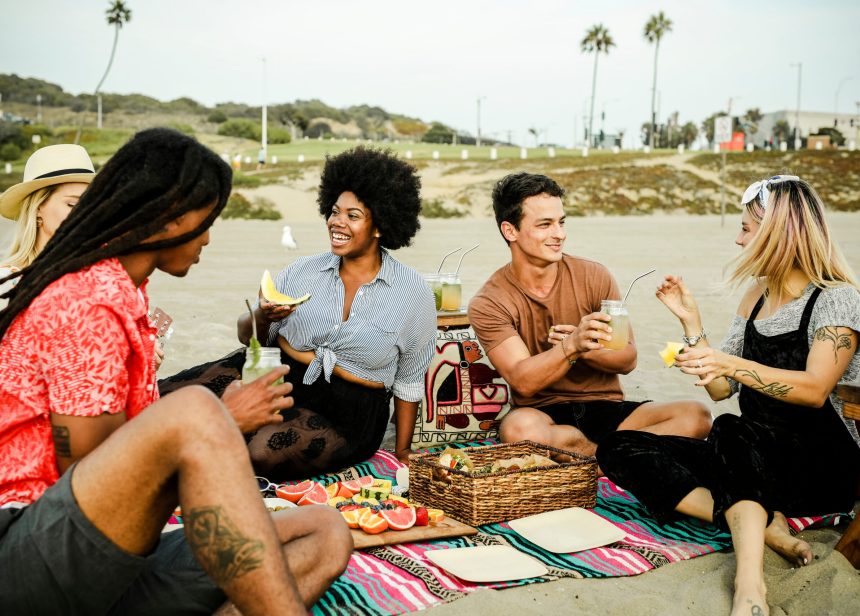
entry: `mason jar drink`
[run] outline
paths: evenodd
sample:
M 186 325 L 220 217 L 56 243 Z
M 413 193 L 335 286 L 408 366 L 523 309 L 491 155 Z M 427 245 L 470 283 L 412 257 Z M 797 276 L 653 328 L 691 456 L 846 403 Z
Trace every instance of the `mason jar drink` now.
M 246 355 L 246 360 L 242 370 L 242 382 L 247 384 L 281 366 L 281 349 L 278 347 L 260 347 L 256 348 L 248 348 Z M 274 383 L 276 385 L 283 384 L 283 378 L 279 377 Z
M 442 286 L 441 275 L 437 273 L 429 273 L 423 275 L 425 281 L 430 288 L 434 295 L 436 311 L 441 310 L 442 298 Z
M 600 312 L 607 314 L 612 318 L 608 324 L 612 329 L 611 336 L 613 340 L 600 342 L 605 349 L 619 350 L 623 349 L 627 346 L 629 338 L 629 317 L 627 309 L 623 304 L 621 300 L 602 300 Z
M 441 274 L 441 311 L 459 311 L 461 307 L 461 303 L 462 287 L 460 279 L 456 273 Z

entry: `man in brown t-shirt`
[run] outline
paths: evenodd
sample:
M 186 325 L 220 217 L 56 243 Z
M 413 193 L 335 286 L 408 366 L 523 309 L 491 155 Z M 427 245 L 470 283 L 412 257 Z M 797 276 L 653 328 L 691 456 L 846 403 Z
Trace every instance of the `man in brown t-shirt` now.
M 627 374 L 636 367 L 637 352 L 631 329 L 627 346 L 621 350 L 603 349 L 601 342 L 611 340 L 610 317 L 599 312 L 602 299 L 620 299 L 619 289 L 607 268 L 596 262 L 562 253 L 566 237 L 562 187 L 546 176 L 526 173 L 507 175 L 493 189 L 493 203 L 497 224 L 511 251 L 511 262 L 495 272 L 470 302 L 468 317 L 490 361 L 511 387 L 516 408 L 503 419 L 499 432 L 505 443 L 527 439 L 591 455 L 604 436 L 619 429 L 705 438 L 711 426 L 711 414 L 703 404 L 692 400 L 667 403 L 625 401 L 618 374 Z

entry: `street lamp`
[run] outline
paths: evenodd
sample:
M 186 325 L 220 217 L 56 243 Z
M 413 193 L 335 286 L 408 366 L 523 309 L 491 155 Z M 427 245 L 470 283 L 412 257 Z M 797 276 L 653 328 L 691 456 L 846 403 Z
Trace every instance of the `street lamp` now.
M 802 62 L 791 63 L 791 67 L 797 67 L 798 71 L 797 94 L 795 125 L 795 137 L 794 142 L 795 150 L 800 150 L 800 134 L 799 117 L 801 101 L 801 92 L 802 70 Z
M 481 102 L 487 98 L 484 96 L 477 96 L 477 127 L 476 146 L 480 148 L 482 144 L 481 135 Z

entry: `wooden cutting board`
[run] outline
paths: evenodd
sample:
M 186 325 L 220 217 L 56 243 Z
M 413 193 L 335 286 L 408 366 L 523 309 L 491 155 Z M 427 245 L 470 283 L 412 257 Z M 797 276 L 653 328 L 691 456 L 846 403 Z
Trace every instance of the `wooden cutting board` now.
M 477 529 L 455 520 L 446 517 L 441 522 L 427 526 L 415 526 L 404 531 L 388 530 L 375 535 L 370 535 L 359 529 L 351 529 L 354 545 L 354 549 L 359 550 L 375 547 L 405 543 L 414 543 L 444 538 L 474 535 L 478 533 Z

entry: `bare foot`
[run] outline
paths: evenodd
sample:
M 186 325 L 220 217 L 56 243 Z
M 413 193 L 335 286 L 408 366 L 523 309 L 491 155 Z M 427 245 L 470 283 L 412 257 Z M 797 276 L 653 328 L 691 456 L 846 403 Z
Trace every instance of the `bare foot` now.
M 763 592 L 744 593 L 736 592 L 733 602 L 731 616 L 769 616 L 769 609 Z
M 803 566 L 811 562 L 813 556 L 810 545 L 806 542 L 791 535 L 785 516 L 779 512 L 774 512 L 773 522 L 765 529 L 765 544 L 796 566 Z

